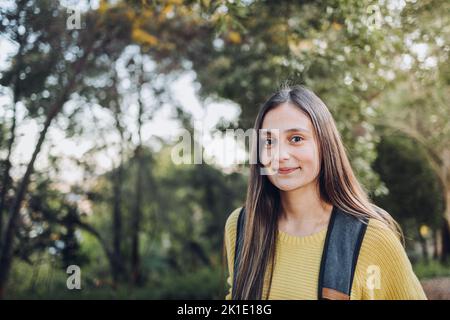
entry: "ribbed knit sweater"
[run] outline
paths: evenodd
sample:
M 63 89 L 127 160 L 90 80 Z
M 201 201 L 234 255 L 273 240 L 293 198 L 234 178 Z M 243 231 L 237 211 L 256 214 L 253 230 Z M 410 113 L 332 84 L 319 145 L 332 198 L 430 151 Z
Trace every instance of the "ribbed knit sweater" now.
M 383 223 L 374 219 L 370 219 L 361 247 L 355 271 L 350 298 L 354 300 L 405 299 L 427 299 L 421 285 L 413 271 L 411 264 L 401 243 L 394 232 L 385 227 Z M 322 253 L 327 230 L 326 228 L 318 232 L 307 236 L 294 236 L 279 230 L 277 240 L 272 283 L 268 299 L 281 299 L 312 300 L 317 299 L 318 277 Z M 237 208 L 228 217 L 225 228 L 225 242 L 229 275 L 227 281 L 229 289 L 226 299 L 231 299 L 234 259 L 237 221 L 241 207 Z M 270 264 L 266 271 L 262 299 L 266 299 L 268 293 Z

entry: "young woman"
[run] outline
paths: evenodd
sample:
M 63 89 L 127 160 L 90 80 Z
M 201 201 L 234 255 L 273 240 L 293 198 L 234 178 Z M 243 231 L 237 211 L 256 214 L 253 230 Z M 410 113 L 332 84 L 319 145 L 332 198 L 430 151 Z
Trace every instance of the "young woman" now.
M 227 219 L 225 230 L 225 245 L 229 272 L 228 283 L 230 287 L 227 299 L 427 299 L 413 270 L 400 240 L 402 235 L 399 226 L 389 214 L 370 202 L 366 193 L 355 178 L 333 118 L 326 106 L 312 91 L 300 86 L 284 88 L 276 93 L 262 106 L 256 119 L 254 128 L 257 133 L 257 143 L 253 144 L 252 153 L 256 158 L 255 164 L 250 164 L 250 173 L 242 227 L 239 232 L 241 241 L 236 251 L 236 236 L 241 208 L 234 210 Z M 342 257 L 350 246 L 347 240 L 345 232 L 337 230 L 352 230 L 345 226 L 351 223 L 365 224 L 356 238 L 352 259 L 346 259 L 354 266 L 343 267 Z M 349 292 L 343 294 L 336 288 L 325 288 L 323 277 L 327 277 L 338 284 L 346 269 L 351 270 Z M 339 212 L 343 218 L 333 237 L 329 235 L 331 226 Z M 325 259 L 325 246 L 329 256 L 333 254 L 335 259 Z M 234 261 L 239 250 L 239 260 Z

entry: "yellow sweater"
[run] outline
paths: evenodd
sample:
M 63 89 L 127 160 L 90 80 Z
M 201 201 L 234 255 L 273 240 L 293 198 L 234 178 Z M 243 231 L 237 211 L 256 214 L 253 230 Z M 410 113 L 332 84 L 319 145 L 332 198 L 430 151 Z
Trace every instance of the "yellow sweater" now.
M 403 247 L 394 232 L 384 227 L 382 223 L 370 218 L 357 263 L 350 298 L 354 300 L 389 299 L 427 299 L 421 285 L 413 271 L 412 267 Z M 312 300 L 317 299 L 318 277 L 323 247 L 327 229 L 325 229 L 317 233 L 306 236 L 295 236 L 279 231 L 276 250 L 275 261 L 272 283 L 269 299 L 281 299 Z M 231 299 L 234 259 L 237 220 L 241 208 L 237 208 L 228 217 L 225 228 L 225 238 L 229 275 L 227 281 L 229 289 L 226 299 Z M 266 299 L 269 281 L 269 274 L 270 266 L 266 272 L 262 298 Z

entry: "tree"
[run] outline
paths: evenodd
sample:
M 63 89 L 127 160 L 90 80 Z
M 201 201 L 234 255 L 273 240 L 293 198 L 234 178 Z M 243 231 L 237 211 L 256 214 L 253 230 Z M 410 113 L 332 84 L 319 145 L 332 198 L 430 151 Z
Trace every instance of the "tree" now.
M 385 74 L 392 67 L 389 58 L 395 51 L 399 39 L 386 36 L 396 28 L 390 25 L 383 25 L 383 29 L 372 28 L 370 20 L 372 13 L 368 11 L 370 1 L 303 1 L 299 3 L 264 1 L 245 3 L 237 1 L 232 7 L 224 7 L 203 15 L 211 19 L 200 28 L 204 34 L 201 41 L 193 40 L 185 50 L 180 49 L 192 63 L 192 67 L 201 86 L 200 93 L 204 98 L 212 97 L 234 101 L 243 109 L 238 123 L 229 125 L 247 129 L 252 126 L 260 104 L 284 82 L 304 84 L 313 89 L 326 102 L 334 116 L 349 152 L 357 174 L 371 194 L 383 193 L 382 185 L 370 166 L 376 155 L 374 148 L 377 137 L 371 124 L 372 118 L 371 108 L 374 101 L 384 90 L 389 81 Z M 223 28 L 213 28 L 219 21 L 228 21 Z M 378 5 L 378 10 L 388 12 L 386 5 Z
M 445 197 L 445 218 L 442 225 L 442 259 L 446 260 L 450 253 L 449 223 L 450 219 L 450 123 L 448 102 L 450 97 L 449 65 L 448 60 L 449 55 L 448 44 L 450 32 L 448 30 L 448 16 L 444 12 L 448 11 L 449 5 L 447 1 L 427 2 L 409 3 L 402 12 L 402 31 L 401 35 L 404 45 L 399 48 L 397 55 L 392 58 L 395 62 L 395 84 L 381 96 L 378 102 L 378 116 L 376 122 L 391 132 L 399 132 L 409 137 L 426 150 L 427 158 L 435 174 L 438 178 Z
M 127 40 L 129 36 L 126 17 L 122 18 L 119 11 L 113 10 L 106 12 L 88 12 L 84 15 L 85 29 L 66 31 L 65 10 L 56 3 L 49 1 L 36 2 L 35 10 L 39 7 L 40 13 L 36 19 L 25 19 L 21 26 L 28 32 L 34 34 L 35 39 L 33 43 L 35 50 L 28 55 L 35 65 L 29 65 L 31 70 L 38 70 L 36 76 L 30 79 L 39 79 L 38 84 L 44 83 L 45 87 L 34 87 L 24 80 L 22 85 L 27 87 L 29 93 L 38 90 L 26 102 L 30 111 L 41 115 L 44 119 L 41 132 L 31 158 L 26 167 L 26 171 L 18 184 L 9 212 L 8 222 L 5 231 L 0 258 L 0 297 L 3 296 L 13 255 L 13 244 L 19 213 L 34 169 L 34 165 L 45 139 L 48 130 L 52 122 L 60 113 L 64 105 L 81 85 L 86 83 L 87 70 L 91 67 L 95 70 L 95 59 L 103 53 L 120 53 L 124 43 L 120 39 Z M 12 68 L 5 73 L 6 84 L 10 84 L 17 71 L 14 67 L 18 63 L 12 63 Z M 37 66 L 42 66 L 43 62 L 46 67 L 42 73 Z M 20 8 L 19 6 L 12 7 L 13 13 Z M 118 23 L 120 19 L 124 20 L 122 24 Z M 50 16 L 52 20 L 50 24 L 48 20 Z
M 383 137 L 377 147 L 377 158 L 374 164 L 374 168 L 385 184 L 389 191 L 388 195 L 381 196 L 376 198 L 377 204 L 384 208 L 394 216 L 404 228 L 407 240 L 419 239 L 422 244 L 424 258 L 428 260 L 426 241 L 419 229 L 424 225 L 430 227 L 435 233 L 442 222 L 444 201 L 438 179 L 435 175 L 427 160 L 426 152 L 411 139 L 400 136 L 387 135 Z
M 31 61 L 24 61 L 24 57 L 27 53 L 30 57 L 37 48 L 29 45 L 32 34 L 31 30 L 24 28 L 25 21 L 30 15 L 34 14 L 35 9 L 28 5 L 26 1 L 17 1 L 15 10 L 10 11 L 3 9 L 1 11 L 2 21 L 8 21 L 11 23 L 3 23 L 0 27 L 0 33 L 7 36 L 7 38 L 17 44 L 17 49 L 16 58 L 9 73 L 8 73 L 0 79 L 0 85 L 11 88 L 11 108 L 12 112 L 7 141 L 7 153 L 5 159 L 2 159 L 1 165 L 0 202 L 0 252 L 1 252 L 3 233 L 3 214 L 6 208 L 7 194 L 10 189 L 12 183 L 12 179 L 10 175 L 10 170 L 12 166 L 11 157 L 16 136 L 17 104 L 22 98 L 22 96 L 30 93 L 30 90 L 38 89 L 36 85 L 41 86 L 35 81 L 42 78 L 42 70 L 35 68 L 32 73 L 29 64 Z M 29 83 L 26 87 L 24 79 L 28 78 Z

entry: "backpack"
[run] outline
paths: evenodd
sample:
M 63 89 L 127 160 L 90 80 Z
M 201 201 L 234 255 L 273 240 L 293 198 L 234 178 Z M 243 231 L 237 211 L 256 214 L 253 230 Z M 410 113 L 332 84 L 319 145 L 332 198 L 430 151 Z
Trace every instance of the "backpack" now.
M 367 227 L 367 218 L 364 222 L 334 206 L 331 215 L 328 227 L 323 250 L 320 267 L 318 283 L 318 300 L 350 300 L 351 289 L 356 265 L 360 249 Z M 238 265 L 240 258 L 243 242 L 243 234 L 245 222 L 245 206 L 240 211 L 237 224 L 234 269 L 238 271 Z M 236 281 L 236 272 L 234 272 L 233 281 L 233 288 L 235 287 Z

